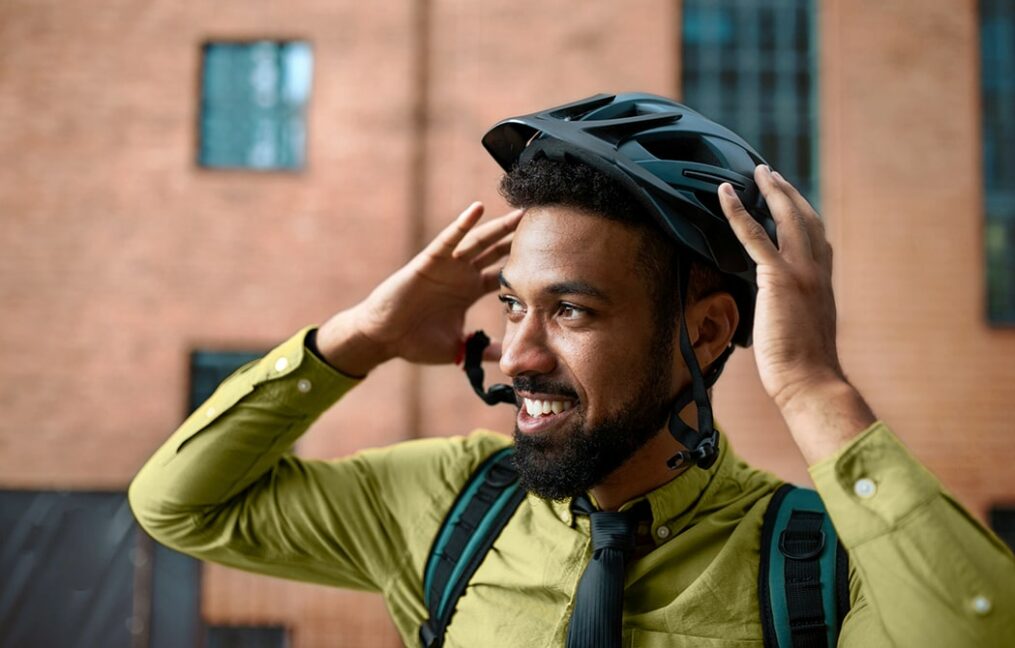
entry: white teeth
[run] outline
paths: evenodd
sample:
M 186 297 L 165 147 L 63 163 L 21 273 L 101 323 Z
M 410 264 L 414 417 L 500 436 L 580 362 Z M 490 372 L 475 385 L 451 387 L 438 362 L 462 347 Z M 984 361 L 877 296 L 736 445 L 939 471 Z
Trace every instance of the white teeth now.
M 537 400 L 525 398 L 523 400 L 524 407 L 529 416 L 536 417 L 543 415 L 558 414 L 567 411 L 573 407 L 573 403 L 569 401 L 559 401 Z

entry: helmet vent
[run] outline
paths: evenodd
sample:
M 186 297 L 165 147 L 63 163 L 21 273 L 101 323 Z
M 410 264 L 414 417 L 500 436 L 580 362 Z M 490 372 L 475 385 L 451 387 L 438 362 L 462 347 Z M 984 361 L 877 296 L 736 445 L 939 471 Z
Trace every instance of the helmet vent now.
M 693 162 L 722 167 L 723 163 L 719 156 L 701 137 L 673 137 L 650 139 L 646 138 L 639 141 L 642 147 L 656 157 L 663 160 Z
M 731 183 L 736 190 L 743 191 L 745 188 L 744 184 L 722 176 L 705 172 L 688 169 L 684 169 L 682 173 L 686 177 L 711 183 L 718 185 L 727 182 Z

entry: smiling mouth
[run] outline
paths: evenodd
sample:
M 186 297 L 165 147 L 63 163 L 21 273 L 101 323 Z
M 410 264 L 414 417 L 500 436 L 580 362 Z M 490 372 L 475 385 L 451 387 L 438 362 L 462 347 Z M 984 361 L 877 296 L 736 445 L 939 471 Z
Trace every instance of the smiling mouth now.
M 527 414 L 531 417 L 536 418 L 558 414 L 568 411 L 574 407 L 573 401 L 569 400 L 550 400 L 523 398 L 522 406 Z

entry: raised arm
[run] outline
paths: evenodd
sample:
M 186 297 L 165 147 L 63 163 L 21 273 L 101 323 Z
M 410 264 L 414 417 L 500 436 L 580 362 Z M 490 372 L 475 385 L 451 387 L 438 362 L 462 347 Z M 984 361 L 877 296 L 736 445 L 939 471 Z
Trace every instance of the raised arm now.
M 765 166 L 759 166 L 754 175 L 777 223 L 779 246 L 774 246 L 763 230 L 747 213 L 728 184 L 719 187 L 720 202 L 736 234 L 757 265 L 758 291 L 754 333 L 755 353 L 763 386 L 777 404 L 799 449 L 810 466 L 811 475 L 850 557 L 857 579 L 852 590 L 855 607 L 843 627 L 840 646 L 1007 646 L 1015 635 L 1015 560 L 1005 545 L 973 519 L 907 451 L 886 426 L 878 421 L 858 391 L 847 381 L 836 354 L 836 307 L 831 284 L 832 252 L 817 214 L 793 186 Z
M 305 461 L 289 454 L 293 443 L 325 411 L 377 364 L 396 356 L 417 362 L 452 362 L 456 356 L 466 309 L 497 285 L 495 264 L 505 255 L 520 215 L 516 211 L 479 226 L 482 205 L 471 205 L 423 251 L 374 290 L 365 301 L 336 315 L 317 331 L 317 346 L 326 363 L 305 346 L 310 326 L 263 357 L 236 372 L 178 428 L 138 473 L 129 488 L 129 502 L 140 524 L 160 542 L 198 557 L 272 575 L 378 590 L 407 559 L 399 530 L 417 523 L 415 511 L 432 513 L 435 502 L 411 503 L 425 491 L 414 481 L 444 470 L 467 470 L 470 463 L 457 456 L 464 452 L 479 461 L 490 441 L 422 442 L 394 451 L 371 451 L 335 461 Z M 386 477 L 392 465 L 398 465 L 397 475 Z M 448 474 L 444 481 L 451 484 L 456 476 Z

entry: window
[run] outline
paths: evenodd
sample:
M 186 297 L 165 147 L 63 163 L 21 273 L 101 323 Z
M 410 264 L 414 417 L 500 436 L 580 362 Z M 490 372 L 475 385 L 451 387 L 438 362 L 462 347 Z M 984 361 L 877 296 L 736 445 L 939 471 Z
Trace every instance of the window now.
M 211 396 L 220 383 L 241 367 L 257 360 L 264 356 L 267 352 L 241 351 L 214 352 L 210 351 L 196 351 L 191 354 L 189 411 L 192 412 Z
M 123 492 L 0 490 L 0 623 L 0 646 L 101 646 L 105 648 L 128 648 L 142 644 L 151 648 L 198 645 L 200 625 L 199 604 L 201 581 L 200 562 L 155 543 L 137 527 Z
M 989 517 L 990 526 L 999 537 L 1011 548 L 1015 551 L 1015 507 L 994 507 L 990 510 Z
M 980 0 L 981 35 L 981 66 L 983 145 L 983 168 L 985 188 L 985 247 L 988 320 L 995 324 L 1015 324 L 1015 154 L 1015 29 L 1015 5 L 1009 0 Z
M 683 99 L 688 106 L 732 129 L 747 140 L 767 161 L 799 189 L 813 203 L 817 204 L 817 111 L 815 13 L 815 0 L 760 0 L 754 3 L 735 0 L 684 0 L 682 26 L 682 77 Z
M 201 92 L 199 163 L 204 167 L 265 170 L 299 170 L 305 165 L 306 116 L 312 78 L 312 50 L 309 43 L 260 41 L 247 43 L 207 43 L 203 49 L 203 69 Z

